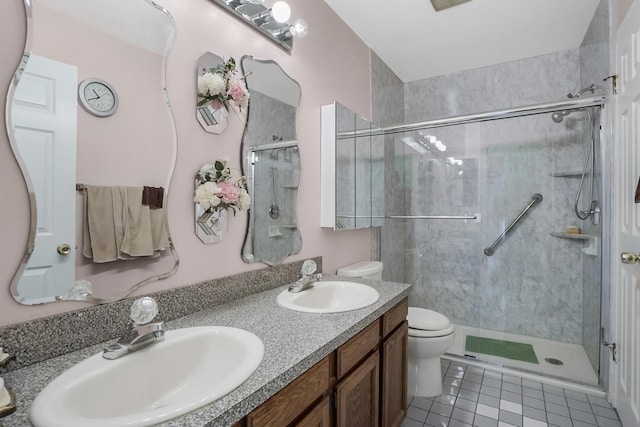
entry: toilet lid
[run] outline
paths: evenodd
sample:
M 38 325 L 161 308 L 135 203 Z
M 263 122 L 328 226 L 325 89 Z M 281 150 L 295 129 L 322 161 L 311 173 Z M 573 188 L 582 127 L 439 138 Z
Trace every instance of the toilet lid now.
M 429 331 L 420 329 L 408 328 L 408 336 L 418 338 L 429 338 L 442 337 L 453 334 L 455 331 L 455 327 L 452 323 L 450 327 L 442 330 Z
M 423 308 L 413 307 L 409 307 L 407 319 L 409 328 L 430 331 L 439 331 L 447 329 L 451 327 L 451 323 L 449 319 L 441 313 Z

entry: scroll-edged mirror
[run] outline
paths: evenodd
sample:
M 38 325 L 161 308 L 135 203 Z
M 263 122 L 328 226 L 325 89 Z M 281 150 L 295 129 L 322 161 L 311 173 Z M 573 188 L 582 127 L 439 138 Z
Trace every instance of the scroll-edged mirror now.
M 301 169 L 299 149 L 297 141 L 296 118 L 301 92 L 299 84 L 284 72 L 276 62 L 269 60 L 257 60 L 249 56 L 244 56 L 241 60 L 242 71 L 245 76 L 250 98 L 247 121 L 242 143 L 243 173 L 247 178 L 248 189 L 252 203 L 250 210 L 246 237 L 241 256 L 245 262 L 262 262 L 271 266 L 280 264 L 289 256 L 298 253 L 301 249 L 302 241 L 296 218 L 296 202 Z
M 178 258 L 169 236 L 166 217 L 157 217 L 166 205 L 168 187 L 175 164 L 177 148 L 176 132 L 166 93 L 165 76 L 166 58 L 175 36 L 175 23 L 169 12 L 150 0 L 25 0 L 28 33 L 24 56 L 11 84 L 7 101 L 7 130 L 11 146 L 24 177 L 30 200 L 30 230 L 24 257 L 11 284 L 11 292 L 18 303 L 29 304 L 71 300 L 105 303 L 124 298 L 147 283 L 170 276 L 177 268 Z M 99 263 L 83 255 L 85 241 L 85 187 L 141 188 L 155 188 L 154 224 L 166 230 L 166 243 L 151 256 L 140 256 Z M 118 103 L 113 113 L 101 116 L 80 107 L 83 95 L 79 90 L 83 82 L 94 78 L 106 81 L 117 93 Z M 102 93 L 88 91 L 84 100 L 99 97 Z

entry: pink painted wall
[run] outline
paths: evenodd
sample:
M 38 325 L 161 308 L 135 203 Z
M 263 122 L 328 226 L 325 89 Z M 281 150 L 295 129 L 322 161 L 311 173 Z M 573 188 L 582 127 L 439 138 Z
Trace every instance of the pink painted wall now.
M 246 214 L 241 213 L 230 220 L 228 233 L 221 244 L 203 245 L 193 233 L 193 176 L 203 163 L 219 158 L 229 158 L 233 168 L 240 168 L 240 145 L 244 125 L 231 113 L 229 129 L 221 136 L 205 133 L 196 120 L 194 110 L 196 99 L 195 91 L 196 61 L 203 52 L 210 51 L 222 56 L 233 56 L 238 62 L 242 55 L 251 54 L 257 59 L 273 59 L 302 85 L 302 96 L 298 118 L 298 131 L 302 169 L 298 205 L 298 221 L 303 240 L 302 252 L 288 260 L 298 260 L 319 255 L 323 256 L 325 272 L 334 272 L 337 267 L 371 257 L 371 234 L 368 230 L 337 232 L 320 229 L 320 106 L 339 101 L 366 117 L 371 117 L 371 102 L 369 50 L 334 13 L 323 1 L 290 0 L 293 17 L 303 17 L 309 22 L 310 32 L 306 38 L 297 40 L 293 52 L 289 54 L 207 0 L 159 0 L 172 14 L 177 24 L 177 37 L 167 63 L 167 87 L 177 129 L 178 143 L 177 163 L 170 189 L 168 212 L 170 232 L 180 256 L 180 266 L 177 273 L 168 279 L 145 286 L 141 294 L 183 286 L 206 280 L 264 267 L 264 264 L 245 264 L 240 256 L 246 225 Z M 23 306 L 15 303 L 7 288 L 20 261 L 27 229 L 27 202 L 23 181 L 9 149 L 7 136 L 3 132 L 0 136 L 0 177 L 3 183 L 3 201 L 0 205 L 0 233 L 10 245 L 3 245 L 0 254 L 0 284 L 4 289 L 0 294 L 0 326 L 81 308 L 84 304 L 71 302 L 47 304 L 40 306 Z M 13 72 L 23 50 L 25 26 L 21 0 L 7 0 L 1 5 L 0 32 L 4 60 L 0 65 L 0 97 L 4 99 Z M 114 178 L 118 176 L 118 170 L 113 170 Z

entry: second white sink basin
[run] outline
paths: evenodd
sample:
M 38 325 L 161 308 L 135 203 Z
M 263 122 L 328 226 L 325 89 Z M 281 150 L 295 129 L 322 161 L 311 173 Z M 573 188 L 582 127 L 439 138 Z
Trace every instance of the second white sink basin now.
M 354 310 L 366 307 L 376 302 L 379 298 L 379 293 L 373 288 L 367 285 L 353 282 L 343 281 L 320 281 L 315 283 L 313 287 L 298 293 L 292 293 L 286 290 L 280 293 L 277 298 L 277 303 L 282 306 L 289 309 L 302 312 L 319 313 L 334 313 Z
M 30 413 L 30 419 L 35 426 L 60 427 L 132 427 L 154 425 L 187 413 L 226 395 L 245 381 L 258 367 L 264 355 L 264 347 L 260 338 L 245 330 L 229 327 L 213 326 L 187 328 L 167 331 L 163 341 L 114 360 L 105 360 L 100 353 L 88 358 L 69 369 L 49 383 L 33 402 Z

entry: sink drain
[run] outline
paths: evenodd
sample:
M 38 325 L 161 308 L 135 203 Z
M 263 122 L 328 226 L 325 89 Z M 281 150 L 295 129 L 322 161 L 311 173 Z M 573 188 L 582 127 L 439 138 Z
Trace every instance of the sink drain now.
M 563 365 L 564 363 L 564 362 L 558 359 L 554 358 L 545 358 L 544 360 L 548 363 L 552 364 L 553 365 Z

